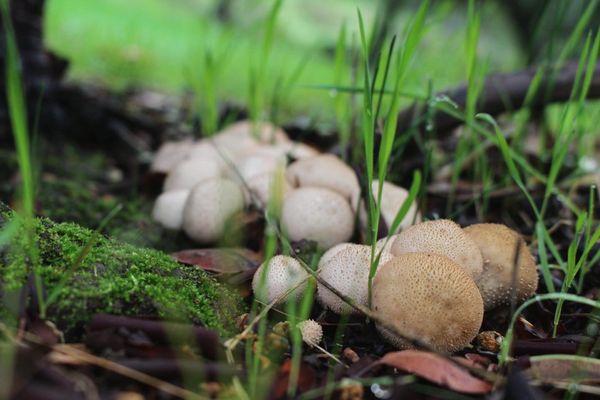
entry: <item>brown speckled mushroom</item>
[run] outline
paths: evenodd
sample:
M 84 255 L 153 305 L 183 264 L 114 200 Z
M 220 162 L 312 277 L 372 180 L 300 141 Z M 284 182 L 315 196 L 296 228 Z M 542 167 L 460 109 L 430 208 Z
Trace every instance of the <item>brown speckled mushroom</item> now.
M 278 255 L 271 258 L 268 264 L 263 263 L 258 269 L 254 275 L 252 283 L 252 287 L 256 298 L 265 303 L 270 303 L 277 300 L 276 304 L 280 304 L 290 299 L 300 299 L 302 296 L 306 287 L 308 275 L 297 260 L 291 257 L 282 255 Z M 287 296 L 283 295 L 297 285 L 300 285 Z
M 368 306 L 368 280 L 371 263 L 371 246 L 352 244 L 344 244 L 337 248 L 335 252 L 326 257 L 322 257 L 319 263 L 319 277 L 331 285 L 341 293 L 349 297 L 356 303 L 364 306 Z M 338 314 L 356 313 L 355 309 L 349 305 L 319 282 L 318 287 L 317 297 L 320 303 L 325 307 Z M 380 265 L 383 265 L 393 257 L 385 251 L 380 258 Z
M 184 207 L 183 220 L 183 228 L 186 234 L 192 239 L 201 243 L 209 243 L 214 242 L 221 238 L 225 230 L 227 223 L 233 215 L 242 210 L 244 206 L 244 200 L 243 193 L 239 185 L 229 180 L 221 178 L 216 178 L 203 181 L 192 189 Z
M 427 221 L 411 226 L 400 232 L 391 247 L 392 254 L 396 256 L 408 253 L 430 253 L 439 254 L 447 257 L 454 261 L 465 269 L 474 279 L 478 277 L 482 271 L 483 259 L 480 250 L 474 241 L 463 231 L 459 225 L 452 221 L 441 219 L 443 220 Z
M 220 177 L 222 170 L 218 163 L 212 159 L 195 158 L 191 158 L 183 161 L 176 165 L 166 177 L 163 187 L 163 191 L 167 192 L 177 190 L 187 190 L 191 189 L 199 183 L 208 179 Z
M 464 269 L 448 258 L 437 254 L 419 253 L 409 253 L 395 257 L 380 267 L 373 283 L 372 309 L 399 332 L 410 338 L 420 340 L 440 352 L 449 353 L 460 350 L 469 344 L 477 334 L 481 326 L 484 311 L 482 298 L 474 281 Z M 411 344 L 395 335 L 388 329 L 378 326 L 380 333 L 392 344 L 401 349 L 411 348 Z
M 167 229 L 174 230 L 180 230 L 182 226 L 184 206 L 189 195 L 190 190 L 177 190 L 163 193 L 156 199 L 152 213 L 152 219 Z
M 352 235 L 354 228 L 354 215 L 349 204 L 340 194 L 324 188 L 316 187 L 303 187 L 292 191 L 283 202 L 281 222 L 284 233 L 293 241 L 299 241 L 303 239 L 315 241 L 321 249 L 327 249 L 339 243 L 347 241 Z
M 515 231 L 502 224 L 474 224 L 463 229 L 478 246 L 483 256 L 483 270 L 479 277 L 475 280 L 483 297 L 486 310 L 502 305 L 510 305 L 515 257 L 517 248 L 520 248 L 518 259 L 515 291 L 516 301 L 524 301 L 536 292 L 538 283 L 538 275 L 535 260 L 522 237 Z
M 309 186 L 326 188 L 335 191 L 344 197 L 349 203 L 353 210 L 357 208 L 360 195 L 360 188 L 358 180 L 354 171 L 339 158 L 331 154 L 324 154 L 299 160 L 291 164 L 286 171 L 286 176 L 288 180 L 293 187 L 305 187 Z

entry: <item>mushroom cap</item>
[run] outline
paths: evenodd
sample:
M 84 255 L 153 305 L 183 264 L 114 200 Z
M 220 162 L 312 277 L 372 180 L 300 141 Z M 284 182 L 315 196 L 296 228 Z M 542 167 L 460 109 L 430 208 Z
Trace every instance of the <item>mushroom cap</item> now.
M 326 249 L 336 244 L 347 241 L 352 235 L 354 228 L 354 215 L 348 203 L 342 196 L 335 192 L 324 188 L 316 187 L 302 187 L 291 192 L 283 202 L 281 222 L 283 230 L 291 241 L 299 241 L 303 239 L 315 241 L 321 248 Z
M 398 212 L 409 195 L 408 191 L 401 187 L 386 181 L 383 185 L 382 189 L 381 210 L 381 215 L 389 231 Z M 421 218 L 414 201 L 395 232 L 389 232 L 394 234 L 403 229 L 416 223 L 420 222 Z M 364 202 L 362 200 L 359 213 L 360 222 L 363 229 L 367 229 L 368 225 L 368 218 Z M 374 199 L 378 200 L 379 181 L 375 179 L 372 183 L 372 192 Z
M 473 278 L 477 278 L 482 271 L 483 259 L 480 250 L 474 241 L 463 231 L 459 225 L 452 221 L 443 219 L 441 220 L 427 221 L 409 227 L 399 233 L 391 248 L 392 254 L 396 256 L 407 253 L 430 253 L 439 254 L 447 257 L 454 261 L 465 269 Z
M 185 140 L 177 141 L 167 141 L 162 144 L 156 153 L 150 167 L 150 171 L 155 172 L 163 173 L 167 174 L 182 160 L 188 157 L 193 141 L 190 138 Z
M 190 192 L 189 190 L 179 190 L 162 193 L 155 201 L 152 213 L 152 219 L 157 222 L 166 229 L 175 230 L 180 230 L 182 226 L 183 216 L 183 212 L 185 204 Z
M 339 158 L 331 154 L 324 154 L 292 162 L 285 173 L 288 180 L 293 187 L 304 187 L 309 186 L 326 188 L 335 191 L 344 197 L 354 209 L 357 207 L 360 195 L 360 188 L 358 180 L 354 171 Z
M 305 343 L 312 347 L 319 344 L 321 342 L 323 335 L 323 330 L 320 324 L 315 321 L 311 319 L 307 319 L 309 320 L 301 321 L 297 326 L 301 333 L 302 339 Z
M 521 243 L 519 252 L 515 292 L 517 301 L 523 301 L 531 296 L 537 291 L 538 277 L 535 259 L 520 234 L 504 225 L 484 223 L 469 226 L 463 229 L 467 234 L 478 246 L 482 254 L 484 262 L 482 272 L 475 281 L 482 295 L 486 311 L 502 304 L 510 304 L 512 288 L 515 253 L 519 242 Z
M 319 265 L 326 263 L 341 250 L 354 245 L 353 243 L 339 243 L 330 248 L 326 251 L 324 252 L 319 261 Z
M 383 247 L 383 251 L 391 254 L 392 256 L 391 249 L 392 247 L 394 242 L 397 238 L 399 234 L 395 234 L 387 237 L 390 237 L 388 241 L 386 236 L 380 239 L 376 242 L 376 249 L 378 253 Z
M 273 144 L 275 145 L 287 143 L 290 141 L 287 135 L 282 129 L 277 127 L 270 123 L 264 122 L 255 124 L 251 121 L 245 120 L 230 125 L 213 136 L 213 139 L 220 149 L 224 149 L 236 156 L 247 154 L 262 144 Z
M 482 298 L 473 279 L 463 268 L 448 258 L 440 255 L 428 253 L 408 253 L 395 257 L 380 267 L 373 283 L 372 306 L 375 312 L 407 337 L 421 340 L 440 352 L 450 353 L 461 349 L 468 345 L 477 334 L 481 326 L 484 311 Z M 399 348 L 411 348 L 410 343 L 398 337 L 382 326 L 378 326 L 380 333 L 392 344 Z
M 371 263 L 371 246 L 352 244 L 344 244 L 332 255 L 320 260 L 319 265 L 319 277 L 331 285 L 341 293 L 349 297 L 356 303 L 364 306 L 368 306 L 368 281 Z M 326 308 L 338 314 L 345 314 L 354 313 L 357 311 L 322 284 L 318 282 L 317 297 L 320 303 Z M 379 265 L 383 265 L 392 258 L 391 254 L 384 252 L 381 256 Z
M 244 200 L 242 191 L 237 184 L 229 180 L 221 178 L 216 178 L 203 181 L 192 189 L 184 207 L 183 218 L 183 228 L 187 235 L 194 240 L 201 243 L 209 243 L 218 240 L 225 232 L 226 224 L 233 215 L 243 209 L 244 205 Z
M 242 158 L 239 162 L 236 162 L 237 171 L 228 173 L 233 181 L 241 178 L 245 182 L 256 176 L 263 174 L 273 174 L 277 169 L 285 166 L 285 158 L 280 156 L 276 156 L 265 154 L 252 154 Z
M 257 270 L 252 281 L 252 287 L 256 298 L 265 303 L 270 303 L 282 296 L 289 290 L 304 280 L 303 283 L 286 297 L 278 300 L 276 304 L 282 304 L 289 299 L 293 299 L 297 300 L 301 298 L 306 287 L 308 274 L 302 267 L 298 261 L 292 257 L 281 255 L 277 255 L 272 257 L 268 264 L 263 263 Z M 262 283 L 265 287 L 260 287 Z
M 165 192 L 169 191 L 191 189 L 199 183 L 209 179 L 220 177 L 222 171 L 218 163 L 212 159 L 190 158 L 183 161 L 176 165 L 167 176 L 164 183 L 163 188 Z
M 187 157 L 189 159 L 209 159 L 216 162 L 222 170 L 226 170 L 235 159 L 235 157 L 231 152 L 224 148 L 218 147 L 216 143 L 210 138 L 199 140 L 191 145 Z
M 276 173 L 263 173 L 249 178 L 246 183 L 247 187 L 257 199 L 259 202 L 255 204 L 254 198 L 248 194 L 247 199 L 248 203 L 252 203 L 259 208 L 263 208 L 268 205 L 274 189 L 273 185 L 276 178 Z M 282 200 L 286 198 L 292 190 L 288 183 L 285 179 L 281 179 L 281 187 L 277 189 L 282 191 Z
M 301 142 L 290 142 L 279 145 L 279 147 L 285 150 L 285 153 L 295 160 L 299 160 L 314 157 L 319 155 L 320 153 L 319 151 L 311 146 Z

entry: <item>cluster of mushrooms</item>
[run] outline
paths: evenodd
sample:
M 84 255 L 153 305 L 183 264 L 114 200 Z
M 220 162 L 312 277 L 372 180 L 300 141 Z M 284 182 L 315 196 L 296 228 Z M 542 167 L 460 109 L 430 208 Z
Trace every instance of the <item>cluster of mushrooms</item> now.
M 400 337 L 384 326 L 376 326 L 383 337 L 398 348 L 411 348 L 411 343 L 404 338 L 414 338 L 440 352 L 449 353 L 465 348 L 479 332 L 485 311 L 530 297 L 537 289 L 538 276 L 534 258 L 519 233 L 501 224 L 477 224 L 462 228 L 451 220 L 420 221 L 419 213 L 414 203 L 396 231 L 376 243 L 375 250 L 379 260 L 369 300 L 369 275 L 372 257 L 372 246 L 350 243 L 357 219 L 362 230 L 366 229 L 367 219 L 358 181 L 353 170 L 334 155 L 320 153 L 305 144 L 292 142 L 283 131 L 269 124 L 260 125 L 257 134 L 250 122 L 239 122 L 211 138 L 193 142 L 167 143 L 159 151 L 151 169 L 167 173 L 163 192 L 156 201 L 153 218 L 167 228 L 184 230 L 189 237 L 201 243 L 215 242 L 222 235 L 228 220 L 249 205 L 264 209 L 272 194 L 271 187 L 277 173 L 285 171 L 282 197 L 281 224 L 284 232 L 291 241 L 312 240 L 325 251 L 318 264 L 317 298 L 323 307 L 337 314 L 352 314 L 357 310 L 322 284 L 323 281 L 356 304 L 371 308 L 390 327 L 404 335 Z M 281 303 L 301 299 L 311 276 L 297 259 L 278 254 L 259 267 L 253 279 L 253 289 L 257 299 L 266 303 Z M 407 190 L 384 181 L 382 196 L 382 219 L 389 226 L 408 195 Z M 373 182 L 373 195 L 377 196 L 378 182 Z

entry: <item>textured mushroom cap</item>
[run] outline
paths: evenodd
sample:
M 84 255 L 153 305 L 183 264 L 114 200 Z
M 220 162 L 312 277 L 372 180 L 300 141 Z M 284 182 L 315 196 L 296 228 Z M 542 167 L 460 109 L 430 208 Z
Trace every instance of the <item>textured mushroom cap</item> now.
M 358 205 L 360 194 L 360 188 L 358 180 L 353 170 L 340 159 L 332 154 L 323 154 L 317 156 L 299 160 L 291 164 L 286 172 L 286 176 L 288 180 L 293 187 L 304 187 L 309 186 L 326 188 L 334 191 L 340 194 L 349 202 L 353 209 Z
M 288 299 L 300 299 L 306 287 L 308 274 L 302 267 L 298 261 L 291 257 L 282 255 L 278 255 L 271 258 L 267 268 L 264 262 L 257 270 L 253 277 L 252 286 L 255 296 L 259 300 L 265 303 L 270 303 L 282 296 L 286 292 L 304 280 L 304 282 L 287 297 L 279 299 L 278 304 L 284 303 Z M 264 285 L 262 288 L 261 283 Z
M 224 232 L 227 222 L 234 214 L 243 209 L 244 205 L 244 200 L 242 191 L 237 184 L 227 179 L 218 178 L 204 181 L 193 188 L 185 204 L 183 215 L 183 229 L 190 238 L 201 243 L 209 243 L 218 240 Z
M 354 244 L 346 244 L 334 254 L 329 256 L 323 260 L 323 256 L 319 263 L 319 277 L 327 282 L 341 293 L 349 297 L 356 303 L 364 306 L 368 306 L 368 280 L 371 262 L 371 250 L 370 246 Z M 338 314 L 343 314 L 354 313 L 357 311 L 319 282 L 318 285 L 317 297 L 320 303 L 325 307 Z M 384 252 L 381 257 L 379 265 L 383 265 L 392 258 L 391 254 Z
M 287 155 L 296 160 L 299 160 L 314 157 L 321 153 L 316 149 L 311 146 L 301 142 L 290 142 L 283 144 L 279 146 L 284 149 Z
M 392 255 L 397 255 L 408 253 L 430 253 L 439 254 L 447 257 L 454 261 L 461 266 L 475 278 L 479 276 L 482 270 L 483 263 L 483 259 L 478 247 L 474 241 L 463 231 L 459 225 L 450 220 L 437 220 L 424 222 L 408 227 L 399 234 L 391 248 Z
M 191 189 L 199 183 L 209 179 L 220 177 L 222 171 L 218 163 L 212 159 L 186 159 L 179 163 L 168 175 L 164 183 L 163 188 L 165 192 L 169 191 Z
M 226 170 L 234 161 L 236 156 L 226 149 L 225 148 L 217 147 L 217 144 L 211 138 L 200 140 L 191 145 L 187 158 L 190 159 L 209 159 L 216 162 L 222 170 Z
M 253 154 L 242 158 L 239 162 L 236 163 L 237 171 L 230 174 L 232 180 L 240 179 L 240 177 L 246 182 L 256 176 L 263 174 L 273 174 L 277 169 L 285 166 L 285 159 L 281 157 L 264 154 Z
M 271 144 L 276 145 L 290 142 L 286 133 L 281 129 L 269 123 L 260 123 L 255 126 L 252 122 L 246 120 L 232 124 L 216 134 L 213 139 L 220 149 L 224 149 L 234 155 L 248 154 L 251 150 L 255 149 L 262 144 Z
M 323 335 L 323 331 L 321 325 L 315 321 L 311 319 L 300 322 L 297 326 L 301 333 L 302 339 L 305 343 L 312 347 L 313 347 L 321 342 Z
M 304 187 L 292 191 L 283 202 L 281 222 L 283 230 L 292 241 L 299 241 L 303 239 L 313 240 L 322 248 L 327 249 L 336 244 L 347 241 L 352 235 L 354 228 L 354 216 L 347 201 L 339 194 L 328 189 L 316 187 Z
M 372 306 L 375 312 L 407 337 L 421 340 L 440 352 L 450 353 L 461 349 L 468 345 L 477 334 L 483 319 L 483 301 L 475 283 L 467 272 L 455 262 L 441 255 L 422 253 L 410 253 L 395 257 L 380 267 L 373 283 Z M 378 326 L 380 333 L 391 343 L 399 348 L 411 348 L 410 344 L 396 336 L 384 327 Z
M 273 190 L 273 186 L 275 179 L 275 173 L 263 173 L 252 177 L 246 181 L 247 187 L 252 193 L 258 199 L 259 203 L 254 204 L 254 199 L 248 194 L 248 203 L 253 203 L 255 206 L 260 208 L 265 207 L 269 204 Z M 282 200 L 286 198 L 292 190 L 288 183 L 285 179 L 281 179 L 281 185 L 277 190 L 281 190 Z
M 319 261 L 320 266 L 321 265 L 325 263 L 326 263 L 341 250 L 354 245 L 353 243 L 339 243 L 330 248 L 326 251 L 324 252 Z
M 376 243 L 376 249 L 378 253 L 383 247 L 384 252 L 390 253 L 391 256 L 391 249 L 395 240 L 397 239 L 398 235 L 399 234 L 395 234 L 390 236 L 388 241 L 387 237 L 386 237 L 379 239 Z
M 176 230 L 180 230 L 182 226 L 183 212 L 185 204 L 190 192 L 189 190 L 176 190 L 178 191 L 165 192 L 156 198 L 152 213 L 152 219 L 157 222 L 166 229 Z
M 482 295 L 486 311 L 502 304 L 510 304 L 513 268 L 516 250 L 519 242 L 521 242 L 517 268 L 516 287 L 516 301 L 523 301 L 531 296 L 536 292 L 538 283 L 538 275 L 535 260 L 522 237 L 515 231 L 502 224 L 474 224 L 463 229 L 478 246 L 482 254 L 484 262 L 482 273 L 475 281 Z
M 382 193 L 381 214 L 389 230 L 399 210 L 409 195 L 408 191 L 401 187 L 387 181 L 383 183 Z M 413 225 L 413 221 L 416 223 L 420 222 L 421 218 L 414 201 L 399 225 L 398 229 L 394 232 L 389 232 L 394 234 L 407 227 Z M 359 212 L 360 221 L 363 229 L 367 229 L 368 225 L 368 218 L 363 200 Z M 372 192 L 375 200 L 378 201 L 378 190 L 379 180 L 374 180 L 372 184 Z
M 162 144 L 156 153 L 150 167 L 150 171 L 162 173 L 168 173 L 182 160 L 188 157 L 190 150 L 190 146 L 192 146 L 192 140 L 184 140 L 180 141 L 169 141 Z

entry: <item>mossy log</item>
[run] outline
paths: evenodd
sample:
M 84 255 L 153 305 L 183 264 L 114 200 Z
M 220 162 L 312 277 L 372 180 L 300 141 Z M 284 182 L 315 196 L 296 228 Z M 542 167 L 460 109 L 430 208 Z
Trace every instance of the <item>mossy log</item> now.
M 166 254 L 155 250 L 139 248 L 118 242 L 72 223 L 55 223 L 45 218 L 35 219 L 34 226 L 38 256 L 44 292 L 47 298 L 58 286 L 58 296 L 47 307 L 46 317 L 55 323 L 70 339 L 78 339 L 84 334 L 86 325 L 94 314 L 101 313 L 135 316 L 151 316 L 173 321 L 182 321 L 200 324 L 215 330 L 223 337 L 231 336 L 235 330 L 235 317 L 244 312 L 243 302 L 237 293 L 219 283 L 197 267 L 179 264 Z M 0 293 L 5 301 L 0 306 L 0 320 L 15 317 L 18 311 L 6 305 L 21 298 L 31 272 L 31 250 L 24 245 L 25 229 L 21 227 L 6 246 L 0 248 Z M 15 215 L 0 206 L 0 228 L 7 225 Z M 83 249 L 94 243 L 79 263 Z

